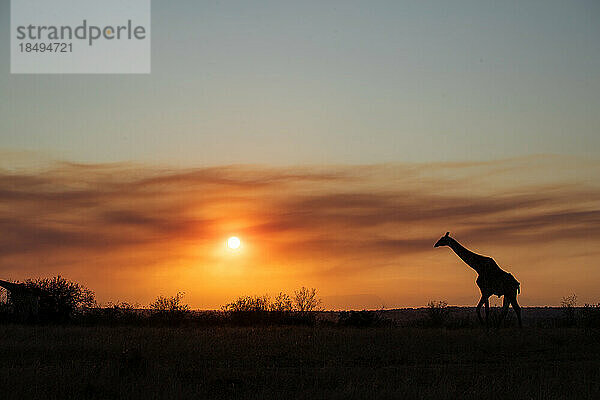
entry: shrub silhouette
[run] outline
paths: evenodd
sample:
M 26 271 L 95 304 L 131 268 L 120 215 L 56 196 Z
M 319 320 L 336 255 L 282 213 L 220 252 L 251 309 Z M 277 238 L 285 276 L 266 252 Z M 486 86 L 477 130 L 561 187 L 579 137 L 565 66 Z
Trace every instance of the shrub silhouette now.
M 294 292 L 294 302 L 295 310 L 300 312 L 304 312 L 321 311 L 322 307 L 320 306 L 322 302 L 320 298 L 317 297 L 316 289 L 313 288 L 309 289 L 304 287 Z
M 228 312 L 265 312 L 269 311 L 280 312 L 305 312 L 322 311 L 320 305 L 322 301 L 317 296 L 317 292 L 315 288 L 310 289 L 304 287 L 294 292 L 293 300 L 287 293 L 280 292 L 273 301 L 268 295 L 256 296 L 241 296 L 232 302 L 223 306 L 222 310 Z
M 287 293 L 280 292 L 273 301 L 270 306 L 271 311 L 280 312 L 293 312 L 294 308 L 293 302 L 289 295 L 285 294 Z
M 96 302 L 94 292 L 82 285 L 64 278 L 59 275 L 52 278 L 34 279 L 36 280 L 29 279 L 25 281 L 25 285 L 30 289 L 39 293 L 39 318 L 44 321 L 62 321 L 69 320 L 78 315 L 96 306 Z
M 184 296 L 185 292 L 179 292 L 174 296 L 170 297 L 158 296 L 154 302 L 149 305 L 150 309 L 155 312 L 160 313 L 180 313 L 189 311 L 189 305 L 181 303 Z
M 154 320 L 172 323 L 180 323 L 189 315 L 190 307 L 182 302 L 184 292 L 179 292 L 173 297 L 158 296 L 154 302 L 149 305 L 151 311 L 151 315 Z
M 445 301 L 441 300 L 439 301 L 429 301 L 427 308 L 427 312 L 429 319 L 429 323 L 433 326 L 439 327 L 443 326 L 447 319 L 448 315 L 448 307 L 447 309 L 448 303 Z
M 316 289 L 308 289 L 304 287 L 295 292 L 293 300 L 288 294 L 281 292 L 272 300 L 268 295 L 256 296 L 241 296 L 232 302 L 225 305 L 222 308 L 226 318 L 235 325 L 251 325 L 255 324 L 270 325 L 313 325 L 317 322 L 314 312 L 320 310 L 319 305 L 322 301 L 316 297 Z
M 570 295 L 562 298 L 561 303 L 561 307 L 564 319 L 564 324 L 567 326 L 574 326 L 576 323 L 576 315 L 577 297 L 575 293 Z
M 272 309 L 272 305 L 270 299 L 268 295 L 262 296 L 240 296 L 234 301 L 223 306 L 222 309 L 229 312 L 264 312 L 268 311 Z
M 263 324 L 267 322 L 268 318 L 268 312 L 271 308 L 270 298 L 266 295 L 262 296 L 241 296 L 232 302 L 223 306 L 222 309 L 229 321 L 236 325 L 240 325 Z

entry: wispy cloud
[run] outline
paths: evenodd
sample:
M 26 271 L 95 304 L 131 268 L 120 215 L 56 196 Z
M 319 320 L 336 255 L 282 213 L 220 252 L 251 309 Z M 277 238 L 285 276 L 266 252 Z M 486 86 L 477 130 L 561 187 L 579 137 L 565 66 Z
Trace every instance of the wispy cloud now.
M 278 168 L 243 166 L 181 170 L 163 169 L 125 164 L 93 165 L 59 163 L 45 169 L 6 171 L 0 173 L 0 267 L 3 275 L 19 276 L 20 271 L 49 271 L 39 264 L 89 268 L 87 260 L 94 259 L 103 264 L 104 272 L 116 267 L 140 271 L 175 260 L 190 260 L 207 266 L 216 259 L 209 249 L 220 246 L 220 240 L 231 232 L 241 235 L 254 249 L 252 259 L 258 269 L 269 264 L 287 265 L 297 275 L 308 273 L 328 279 L 333 273 L 351 275 L 370 274 L 395 262 L 400 268 L 411 259 L 431 252 L 432 243 L 448 229 L 480 247 L 502 246 L 517 249 L 544 241 L 566 246 L 576 242 L 589 246 L 595 245 L 600 231 L 600 190 L 591 179 L 573 180 L 556 175 L 552 182 L 547 180 L 548 168 L 556 168 L 555 159 L 536 158 L 487 163 L 448 165 L 444 164 Z M 544 170 L 545 181 L 537 184 L 533 175 Z M 192 248 L 203 250 L 193 254 Z

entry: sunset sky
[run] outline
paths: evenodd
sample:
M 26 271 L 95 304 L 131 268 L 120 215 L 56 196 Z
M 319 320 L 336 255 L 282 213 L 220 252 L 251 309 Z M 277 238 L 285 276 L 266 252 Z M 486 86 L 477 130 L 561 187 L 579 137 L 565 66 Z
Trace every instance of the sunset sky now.
M 434 242 L 447 231 L 466 247 L 492 257 L 521 282 L 520 302 L 525 305 L 558 305 L 562 297 L 576 292 L 581 303 L 599 302 L 600 168 L 600 3 L 596 1 L 411 2 L 395 1 L 153 1 L 152 6 L 152 73 L 148 75 L 10 75 L 9 49 L 10 1 L 0 0 L 0 245 L 0 278 L 17 280 L 61 274 L 94 289 L 100 302 L 125 301 L 147 305 L 159 294 L 172 295 L 181 290 L 192 308 L 217 308 L 238 295 L 289 292 L 302 286 L 316 287 L 328 308 L 367 308 L 421 306 L 436 298 L 458 305 L 475 305 L 479 296 L 473 272 L 447 248 L 433 249 Z M 229 236 L 239 236 L 243 245 L 235 252 L 224 246 Z

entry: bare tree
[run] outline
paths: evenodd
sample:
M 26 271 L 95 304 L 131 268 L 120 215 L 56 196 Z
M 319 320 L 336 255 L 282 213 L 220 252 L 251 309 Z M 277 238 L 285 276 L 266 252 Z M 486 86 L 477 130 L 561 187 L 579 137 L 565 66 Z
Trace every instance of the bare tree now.
M 309 289 L 304 287 L 294 292 L 294 304 L 297 311 L 303 312 L 318 311 L 322 310 L 321 305 L 322 302 L 320 298 L 317 297 L 316 289 L 313 288 Z
M 270 306 L 271 311 L 284 312 L 289 312 L 293 311 L 293 302 L 289 295 L 285 293 L 281 292 L 275 297 L 274 301 L 273 301 Z
M 576 317 L 577 297 L 574 293 L 570 295 L 562 298 L 561 306 L 567 325 L 575 325 L 576 321 Z

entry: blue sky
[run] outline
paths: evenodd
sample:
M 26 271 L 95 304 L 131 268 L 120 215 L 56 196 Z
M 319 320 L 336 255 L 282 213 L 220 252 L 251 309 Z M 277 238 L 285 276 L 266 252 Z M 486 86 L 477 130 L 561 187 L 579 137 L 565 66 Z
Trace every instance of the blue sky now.
M 9 75 L 9 0 L 0 1 L 0 61 L 0 148 L 7 150 L 30 150 L 59 158 L 85 162 L 136 161 L 194 166 L 247 163 L 276 164 L 344 164 L 484 160 L 543 153 L 595 156 L 600 143 L 600 3 L 594 1 L 414 2 L 386 1 L 251 1 L 154 1 L 152 5 L 152 75 Z

